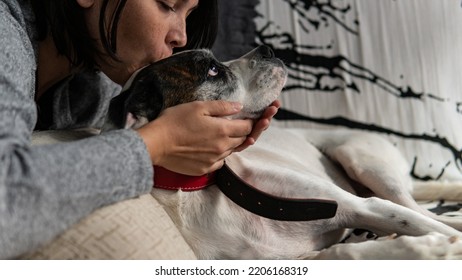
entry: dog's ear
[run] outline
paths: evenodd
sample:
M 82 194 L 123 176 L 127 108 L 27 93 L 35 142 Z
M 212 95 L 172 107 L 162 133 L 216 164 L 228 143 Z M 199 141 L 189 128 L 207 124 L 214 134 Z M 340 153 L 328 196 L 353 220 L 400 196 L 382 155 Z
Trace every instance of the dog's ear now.
M 130 85 L 117 96 L 111 100 L 110 104 L 104 125 L 102 129 L 104 131 L 115 129 L 128 128 L 136 128 L 158 117 L 158 116 L 164 107 L 164 93 L 161 89 L 161 82 L 153 68 L 148 66 L 140 71 L 134 78 L 129 81 Z
M 126 123 L 127 116 L 126 107 L 126 101 L 130 95 L 130 91 L 123 91 L 117 96 L 112 99 L 109 106 L 108 112 L 106 116 L 102 131 L 108 131 L 110 130 L 124 128 Z

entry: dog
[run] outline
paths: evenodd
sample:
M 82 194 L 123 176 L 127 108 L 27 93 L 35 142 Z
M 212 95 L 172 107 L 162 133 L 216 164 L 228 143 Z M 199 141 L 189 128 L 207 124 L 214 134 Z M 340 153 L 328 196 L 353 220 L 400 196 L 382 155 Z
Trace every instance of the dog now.
M 154 187 L 151 194 L 162 204 L 199 259 L 417 259 L 462 258 L 462 222 L 436 216 L 418 206 L 411 195 L 412 184 L 407 163 L 393 145 L 375 135 L 342 131 L 324 131 L 280 128 L 271 126 L 254 145 L 241 152 L 230 155 L 226 160 L 226 166 L 248 185 L 275 199 L 302 199 L 309 198 L 335 202 L 337 209 L 334 217 L 300 221 L 273 219 L 252 212 L 240 206 L 222 192 L 212 174 L 196 177 L 174 174 L 162 168 L 155 168 Z M 287 70 L 282 61 L 276 58 L 269 47 L 260 46 L 241 58 L 224 63 L 217 61 L 209 50 L 194 50 L 181 52 L 137 71 L 128 81 L 121 92 L 111 103 L 103 130 L 137 128 L 154 119 L 167 107 L 198 100 L 224 100 L 241 102 L 243 109 L 238 118 L 257 118 L 279 96 L 287 79 Z M 377 240 L 358 243 L 339 243 L 355 228 L 369 230 L 382 237 Z
M 198 257 L 202 259 L 230 259 L 381 258 L 462 258 L 462 242 L 458 240 L 462 235 L 462 222 L 436 216 L 419 207 L 411 195 L 412 186 L 407 163 L 393 145 L 375 135 L 342 131 L 321 131 L 270 127 L 260 138 L 255 145 L 239 153 L 234 153 L 226 159 L 227 166 L 243 180 L 258 189 L 275 197 L 294 198 L 312 198 L 332 200 L 338 203 L 337 214 L 332 218 L 307 221 L 288 221 L 274 220 L 254 214 L 239 206 L 221 192 L 214 182 L 209 186 L 196 191 L 180 187 L 155 187 L 151 193 L 165 208 Z M 209 50 L 186 51 L 149 66 L 134 74 L 121 93 L 111 104 L 104 129 L 127 128 L 137 128 L 156 118 L 165 108 L 186 102 L 198 100 L 217 100 L 240 101 L 244 107 L 238 118 L 257 118 L 279 95 L 287 79 L 287 71 L 282 61 L 276 58 L 270 48 L 261 46 L 238 59 L 223 63 L 216 60 Z M 366 229 L 383 236 L 393 236 L 381 241 L 352 244 L 337 244 L 354 228 Z M 174 177 L 181 174 L 167 174 Z M 159 169 L 154 173 L 166 171 Z M 403 237 L 394 238 L 395 234 Z

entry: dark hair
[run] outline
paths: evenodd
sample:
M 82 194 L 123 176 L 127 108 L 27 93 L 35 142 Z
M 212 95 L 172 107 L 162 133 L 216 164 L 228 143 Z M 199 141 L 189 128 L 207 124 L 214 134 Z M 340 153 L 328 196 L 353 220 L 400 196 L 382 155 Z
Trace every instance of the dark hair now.
M 30 0 L 36 17 L 38 33 L 38 40 L 43 40 L 50 32 L 59 53 L 68 57 L 72 64 L 76 66 L 82 66 L 89 69 L 94 69 L 98 66 L 96 62 L 96 57 L 104 55 L 98 51 L 95 38 L 90 37 L 83 15 L 83 8 L 74 0 Z M 186 25 L 188 40 L 187 45 L 183 48 L 174 51 L 178 51 L 186 49 L 205 48 L 211 48 L 217 35 L 218 27 L 218 13 L 217 0 L 199 0 L 198 7 L 188 16 Z M 107 5 L 110 0 L 104 0 L 101 8 L 100 15 L 99 30 L 102 43 L 105 50 L 112 58 L 117 59 L 117 48 L 116 44 L 118 23 L 121 16 L 127 0 L 118 0 L 117 7 L 110 17 L 110 22 L 106 22 Z

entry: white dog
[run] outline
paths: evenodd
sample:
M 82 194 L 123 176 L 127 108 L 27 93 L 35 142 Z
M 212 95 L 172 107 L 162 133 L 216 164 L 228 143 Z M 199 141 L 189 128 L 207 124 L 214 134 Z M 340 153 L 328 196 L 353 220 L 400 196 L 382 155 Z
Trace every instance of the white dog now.
M 362 133 L 284 129 L 270 127 L 253 146 L 226 159 L 227 166 L 251 187 L 238 187 L 233 185 L 216 187 L 222 176 L 220 172 L 201 177 L 188 177 L 155 167 L 155 187 L 151 193 L 165 208 L 198 257 L 205 259 L 297 259 L 309 258 L 330 259 L 419 259 L 462 258 L 462 222 L 438 217 L 420 208 L 411 196 L 411 181 L 408 175 L 408 165 L 393 146 L 379 137 Z M 111 104 L 105 129 L 138 127 L 158 116 L 164 108 L 188 101 L 221 99 L 241 102 L 244 106 L 241 118 L 255 118 L 278 97 L 285 83 L 287 72 L 282 62 L 275 57 L 269 48 L 262 46 L 239 59 L 225 63 L 218 62 L 209 51 L 202 50 L 182 52 L 145 68 L 134 74 L 122 92 Z M 382 236 L 392 236 L 381 240 L 350 244 L 337 244 L 354 228 L 366 229 Z M 289 210 L 294 204 L 302 210 L 291 217 Z M 268 204 L 263 199 L 272 199 L 280 204 Z M 302 202 L 298 199 L 311 199 L 319 200 Z M 239 196 L 245 205 L 239 206 Z

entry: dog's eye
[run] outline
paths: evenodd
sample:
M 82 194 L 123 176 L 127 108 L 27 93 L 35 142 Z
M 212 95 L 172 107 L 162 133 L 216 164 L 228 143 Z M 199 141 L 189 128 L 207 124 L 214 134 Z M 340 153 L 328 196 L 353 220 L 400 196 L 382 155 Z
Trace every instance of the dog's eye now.
M 210 66 L 210 67 L 208 71 L 208 75 L 209 77 L 213 77 L 217 75 L 218 75 L 219 71 L 217 67 L 214 65 Z

